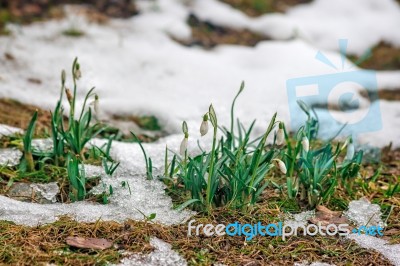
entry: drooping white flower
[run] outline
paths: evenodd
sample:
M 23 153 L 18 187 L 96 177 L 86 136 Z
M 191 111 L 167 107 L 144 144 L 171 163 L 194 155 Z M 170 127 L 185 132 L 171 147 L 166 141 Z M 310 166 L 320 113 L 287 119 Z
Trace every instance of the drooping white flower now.
M 208 116 L 206 113 L 203 117 L 203 120 L 201 124 L 200 129 L 201 136 L 203 136 L 207 134 L 209 126 L 208 123 Z
M 188 134 L 185 134 L 185 136 L 182 141 L 180 145 L 180 154 L 181 156 L 185 156 L 186 150 L 187 152 L 188 142 Z
M 73 72 L 74 77 L 77 81 L 78 80 L 81 78 L 82 74 L 81 75 L 80 65 L 77 63 L 75 66 L 75 68 Z
M 279 129 L 277 130 L 276 139 L 276 144 L 278 145 L 282 145 L 284 142 L 284 136 L 283 123 L 279 123 Z
M 89 104 L 93 106 L 96 117 L 97 118 L 99 118 L 100 113 L 99 104 L 99 98 L 97 94 L 95 94 L 95 99 Z
M 286 174 L 287 173 L 287 169 L 285 163 L 279 159 L 274 159 L 274 161 L 276 161 L 280 170 L 283 174 Z
M 344 159 L 348 160 L 352 160 L 354 156 L 355 152 L 355 148 L 353 143 L 351 139 L 347 147 L 346 158 Z
M 306 153 L 309 151 L 309 141 L 307 137 L 303 137 L 301 142 L 303 149 Z

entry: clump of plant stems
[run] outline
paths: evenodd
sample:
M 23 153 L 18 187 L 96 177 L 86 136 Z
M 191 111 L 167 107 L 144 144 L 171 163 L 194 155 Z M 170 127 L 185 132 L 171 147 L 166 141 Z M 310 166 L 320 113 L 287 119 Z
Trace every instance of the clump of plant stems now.
M 85 175 L 84 167 L 85 155 L 88 152 L 86 147 L 90 140 L 102 132 L 106 127 L 95 119 L 98 111 L 98 96 L 93 93 L 94 87 L 89 90 L 86 94 L 81 108 L 77 108 L 77 85 L 78 81 L 81 77 L 81 68 L 76 57 L 71 68 L 73 87 L 72 91 L 66 87 L 66 73 L 63 69 L 61 73 L 61 90 L 59 99 L 53 112 L 51 112 L 51 134 L 53 145 L 52 152 L 34 152 L 41 159 L 46 157 L 46 162 L 50 162 L 58 167 L 67 167 L 69 186 L 69 196 L 72 201 L 83 200 L 86 198 L 86 184 L 88 180 Z M 24 139 L 24 151 L 23 170 L 28 172 L 36 170 L 32 154 L 32 141 L 33 133 L 37 117 L 37 112 L 35 112 L 27 129 Z M 111 146 L 112 138 L 111 136 L 105 152 L 98 148 L 103 158 L 103 165 L 107 174 L 112 175 L 120 164 L 114 162 L 109 155 L 109 151 Z M 69 112 L 66 120 L 62 103 L 63 103 L 64 93 L 69 105 Z M 94 115 L 88 102 L 90 98 L 93 98 L 93 102 L 95 114 Z M 111 164 L 107 163 L 111 160 Z
M 308 207 L 312 208 L 321 203 L 330 199 L 340 181 L 349 191 L 353 181 L 359 174 L 363 151 L 355 153 L 351 137 L 343 144 L 334 145 L 329 141 L 321 146 L 315 145 L 319 127 L 319 123 L 315 112 L 308 107 L 304 102 L 299 101 L 300 108 L 307 114 L 307 119 L 294 136 L 292 141 L 285 127 L 284 123 L 276 120 L 276 112 L 272 117 L 264 133 L 260 136 L 251 139 L 253 129 L 255 121 L 247 128 L 234 116 L 234 107 L 237 99 L 244 89 L 244 83 L 242 83 L 239 91 L 233 99 L 231 107 L 231 123 L 229 129 L 219 125 L 214 106 L 210 105 L 207 113 L 203 115 L 203 120 L 200 127 L 201 136 L 207 134 L 209 127 L 208 123 L 211 123 L 212 142 L 210 151 L 205 151 L 200 147 L 201 153 L 192 157 L 188 154 L 188 147 L 189 131 L 185 120 L 182 124 L 183 139 L 180 146 L 179 154 L 175 154 L 170 162 L 167 147 L 165 153 L 164 172 L 160 179 L 167 180 L 176 187 L 183 187 L 190 197 L 179 208 L 190 206 L 195 210 L 209 212 L 215 208 L 222 207 L 247 211 L 259 201 L 262 193 L 271 183 L 282 190 L 286 190 L 289 198 L 296 199 L 300 202 L 306 202 Z M 274 167 L 279 169 L 286 177 L 285 185 L 279 185 L 271 181 L 271 171 Z M 153 178 L 151 160 L 140 143 L 146 162 L 146 172 L 149 179 Z M 273 145 L 267 145 L 267 138 L 278 124 Z M 339 156 L 347 148 L 346 158 L 341 162 Z M 218 130 L 222 133 L 219 137 Z
M 187 149 L 189 134 L 186 122 L 182 124 L 183 139 L 180 148 L 180 154 L 175 154 L 170 162 L 168 159 L 168 148 L 165 152 L 165 167 L 162 179 L 171 181 L 175 184 L 181 184 L 189 192 L 190 198 L 179 207 L 182 208 L 191 205 L 193 209 L 210 212 L 215 208 L 222 207 L 247 210 L 253 206 L 259 199 L 262 193 L 268 185 L 267 175 L 275 165 L 274 161 L 279 152 L 274 148 L 267 148 L 266 142 L 268 137 L 278 122 L 275 113 L 268 124 L 264 134 L 253 139 L 251 137 L 255 121 L 247 128 L 239 120 L 234 118 L 234 107 L 236 100 L 245 87 L 243 82 L 232 103 L 231 110 L 231 124 L 229 129 L 222 127 L 218 124 L 218 118 L 213 105 L 209 105 L 209 110 L 203 116 L 203 120 L 200 127 L 200 132 L 202 136 L 208 133 L 208 123 L 211 122 L 212 146 L 210 151 L 204 151 L 193 157 L 189 156 Z M 223 136 L 218 136 L 219 128 Z
M 331 140 L 321 146 L 315 145 L 319 127 L 318 119 L 316 113 L 312 110 L 302 101 L 298 101 L 299 106 L 307 114 L 307 119 L 304 126 L 300 127 L 294 137 L 294 142 L 291 141 L 284 125 L 282 127 L 284 134 L 285 146 L 282 150 L 282 159 L 287 167 L 286 178 L 287 180 L 286 185 L 287 193 L 289 198 L 295 198 L 299 195 L 299 201 L 307 201 L 308 206 L 312 208 L 321 203 L 329 200 L 333 194 L 340 180 L 344 186 L 347 187 L 349 192 L 355 178 L 359 175 L 363 154 L 362 150 L 354 154 L 354 148 L 351 137 L 343 144 L 338 143 L 334 146 Z M 340 163 L 339 156 L 347 147 L 347 154 L 344 161 Z

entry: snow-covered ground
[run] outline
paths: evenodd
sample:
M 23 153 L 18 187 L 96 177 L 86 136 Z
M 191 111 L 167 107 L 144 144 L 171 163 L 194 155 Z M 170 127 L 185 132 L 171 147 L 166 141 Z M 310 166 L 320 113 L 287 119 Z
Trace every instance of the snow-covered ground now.
M 354 54 L 361 54 L 381 40 L 396 46 L 400 46 L 400 33 L 395 25 L 400 25 L 400 6 L 392 0 L 340 1 L 317 0 L 311 3 L 294 7 L 285 14 L 269 14 L 256 18 L 250 18 L 238 11 L 216 0 L 186 1 L 169 0 L 151 1 L 138 1 L 142 14 L 127 20 L 113 20 L 107 25 L 89 24 L 70 9 L 68 18 L 60 21 L 53 21 L 21 27 L 12 27 L 14 34 L 10 37 L 0 37 L 0 54 L 7 52 L 15 56 L 16 61 L 4 61 L 0 66 L 0 97 L 10 97 L 49 108 L 54 105 L 59 94 L 60 69 L 69 69 L 74 57 L 78 56 L 82 66 L 83 78 L 79 83 L 82 95 L 92 86 L 96 86 L 104 113 L 152 114 L 161 119 L 162 124 L 169 133 L 179 133 L 181 120 L 186 120 L 194 134 L 209 104 L 213 103 L 221 122 L 229 122 L 229 105 L 242 80 L 246 81 L 246 89 L 237 102 L 237 115 L 247 123 L 256 118 L 258 122 L 257 130 L 263 130 L 274 112 L 278 112 L 279 118 L 297 127 L 304 118 L 295 111 L 290 114 L 288 102 L 294 103 L 298 96 L 288 98 L 286 83 L 288 79 L 329 74 L 341 75 L 358 69 L 345 59 L 343 66 L 338 45 L 338 38 L 349 40 L 347 50 Z M 355 121 L 355 128 L 363 128 L 356 121 L 365 121 L 379 131 L 359 135 L 359 141 L 376 146 L 383 146 L 393 141 L 396 147 L 400 145 L 400 105 L 396 102 L 381 101 L 371 104 L 355 92 L 353 100 L 359 100 L 359 110 L 355 112 L 344 112 L 322 109 L 320 113 L 322 136 L 329 137 L 342 126 L 330 117 L 330 113 L 339 121 Z M 190 30 L 185 21 L 190 12 L 216 23 L 237 28 L 246 27 L 274 38 L 274 41 L 263 41 L 253 48 L 231 45 L 222 45 L 210 51 L 194 47 L 184 47 L 171 39 L 171 35 L 180 38 L 189 38 Z M 400 89 L 400 71 L 381 71 L 376 73 L 378 89 Z M 307 102 L 324 104 L 328 97 L 331 105 L 338 105 L 340 97 L 325 96 L 315 97 Z M 80 38 L 72 38 L 62 35 L 62 31 L 72 27 L 82 30 L 86 34 Z M 319 49 L 337 69 L 314 58 Z M 353 92 L 364 89 L 348 82 L 345 91 L 339 89 L 337 93 Z M 41 80 L 41 84 L 30 84 L 29 77 Z M 371 115 L 364 117 L 368 110 L 373 110 Z

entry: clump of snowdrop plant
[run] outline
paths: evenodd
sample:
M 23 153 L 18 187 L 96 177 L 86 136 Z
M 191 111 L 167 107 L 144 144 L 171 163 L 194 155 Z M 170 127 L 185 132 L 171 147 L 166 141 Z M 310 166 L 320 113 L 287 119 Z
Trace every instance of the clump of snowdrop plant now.
M 86 185 L 87 179 L 84 174 L 84 167 L 85 155 L 87 150 L 86 146 L 90 140 L 99 134 L 104 130 L 105 126 L 99 123 L 93 123 L 92 108 L 87 106 L 88 99 L 93 98 L 93 105 L 96 115 L 99 111 L 99 97 L 93 93 L 94 87 L 87 92 L 81 108 L 77 108 L 77 84 L 82 75 L 81 69 L 76 57 L 71 68 L 73 90 L 66 87 L 66 73 L 63 69 L 61 73 L 61 90 L 59 99 L 53 112 L 51 112 L 51 135 L 53 143 L 53 147 L 52 152 L 32 151 L 31 144 L 35 123 L 37 119 L 37 111 L 33 116 L 24 139 L 25 160 L 22 163 L 22 170 L 32 171 L 34 167 L 32 152 L 40 161 L 44 160 L 50 162 L 56 166 L 62 167 L 66 166 L 68 175 L 69 185 L 69 196 L 72 201 L 83 200 L 86 198 Z M 64 121 L 64 114 L 63 101 L 64 93 L 69 106 L 68 125 Z M 113 173 L 119 165 L 116 162 L 111 165 L 105 164 L 108 173 Z M 104 158 L 110 159 L 108 155 Z
M 171 161 L 168 161 L 168 148 L 166 151 L 164 175 L 160 178 L 171 181 L 176 188 L 183 187 L 188 193 L 189 198 L 180 206 L 183 208 L 190 205 L 194 210 L 209 212 L 218 207 L 247 210 L 253 206 L 259 199 L 261 194 L 269 184 L 268 174 L 275 165 L 273 161 L 279 153 L 275 148 L 266 148 L 267 138 L 277 124 L 275 113 L 269 122 L 265 131 L 261 136 L 251 139 L 251 135 L 255 122 L 253 122 L 247 130 L 240 121 L 234 119 L 234 105 L 237 98 L 244 88 L 243 82 L 232 103 L 231 114 L 231 130 L 221 127 L 218 122 L 218 117 L 213 105 L 211 104 L 207 112 L 203 117 L 200 127 L 200 133 L 203 137 L 207 132 L 212 134 L 212 142 L 211 149 L 207 151 L 200 147 L 201 153 L 194 156 L 189 156 L 187 143 L 189 134 L 186 121 L 182 126 L 184 137 L 179 148 L 179 155 L 175 154 Z M 237 121 L 237 126 L 235 129 L 235 121 Z M 222 136 L 217 136 L 219 131 Z
M 358 176 L 363 154 L 361 151 L 354 155 L 354 147 L 351 140 L 347 141 L 342 145 L 338 144 L 334 147 L 331 141 L 330 141 L 315 149 L 313 143 L 316 139 L 319 127 L 316 114 L 303 102 L 299 101 L 298 103 L 301 108 L 307 115 L 307 120 L 294 136 L 295 142 L 291 142 L 284 126 L 286 147 L 282 152 L 282 159 L 287 167 L 286 178 L 287 180 L 286 185 L 287 193 L 290 198 L 297 198 L 301 201 L 306 201 L 311 209 L 321 203 L 329 200 L 336 188 L 341 177 L 343 185 L 347 186 Z M 340 162 L 339 156 L 347 147 L 347 155 L 344 162 Z

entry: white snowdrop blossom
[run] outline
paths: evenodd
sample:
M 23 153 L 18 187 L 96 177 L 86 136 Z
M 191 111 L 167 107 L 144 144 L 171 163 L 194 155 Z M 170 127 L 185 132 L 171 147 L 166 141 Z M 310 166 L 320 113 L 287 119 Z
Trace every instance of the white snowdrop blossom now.
M 307 137 L 303 137 L 302 140 L 301 145 L 302 143 L 303 150 L 307 153 L 309 150 L 309 141 Z
M 346 158 L 344 159 L 348 160 L 352 160 L 354 156 L 355 152 L 355 148 L 353 143 L 352 142 L 351 140 L 347 147 Z
M 181 156 L 185 156 L 186 150 L 187 152 L 188 142 L 188 136 L 186 133 L 185 136 L 182 141 L 180 145 L 180 154 Z
M 203 117 L 203 120 L 200 127 L 200 132 L 201 136 L 203 136 L 207 134 L 209 128 L 208 121 L 208 116 L 206 113 Z
M 281 123 L 279 123 L 279 128 L 276 135 L 276 144 L 278 145 L 282 145 L 284 142 L 284 135 L 283 124 Z
M 77 69 L 74 74 L 74 75 L 77 80 L 81 78 L 81 71 L 78 69 Z
M 274 159 L 277 163 L 280 170 L 283 174 L 286 174 L 287 173 L 287 169 L 285 163 L 279 159 Z
M 97 94 L 95 95 L 95 99 L 89 104 L 93 106 L 96 117 L 98 118 L 100 113 L 99 104 L 99 98 Z
M 82 76 L 79 63 L 78 62 L 75 66 L 75 68 L 73 72 L 74 78 L 77 80 L 79 80 L 81 77 Z

